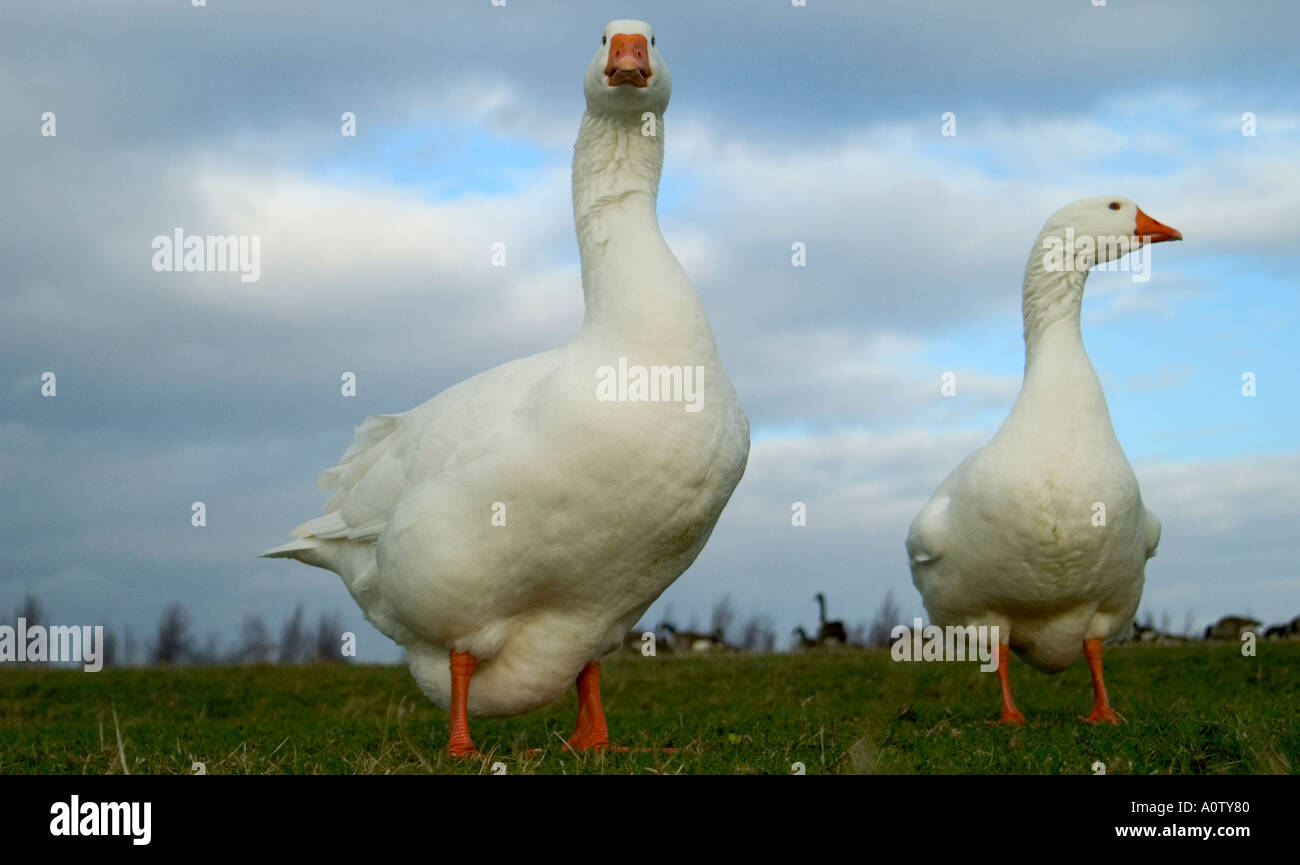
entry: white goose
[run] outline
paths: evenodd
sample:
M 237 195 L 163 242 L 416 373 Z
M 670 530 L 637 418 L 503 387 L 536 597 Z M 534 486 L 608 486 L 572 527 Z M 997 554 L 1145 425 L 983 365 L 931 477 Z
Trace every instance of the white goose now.
M 450 753 L 475 755 L 466 716 L 510 716 L 554 702 L 576 678 L 580 706 L 572 749 L 605 747 L 609 741 L 599 695 L 599 658 L 615 649 L 651 603 L 697 558 L 745 468 L 749 445 L 749 424 L 721 363 L 701 299 L 662 237 L 655 208 L 664 152 L 662 117 L 672 84 L 649 25 L 622 19 L 607 25 L 584 79 L 586 102 L 573 159 L 573 201 L 586 309 L 582 330 L 569 345 L 499 366 L 453 386 L 410 412 L 367 418 L 338 466 L 321 474 L 321 487 L 336 490 L 322 515 L 293 531 L 299 540 L 265 552 L 336 571 L 373 625 L 407 649 L 408 664 L 421 690 L 450 713 Z M 615 389 L 598 387 L 627 362 L 627 400 Z
M 1023 386 L 1008 418 L 990 442 L 966 458 L 943 482 L 913 522 L 906 543 L 914 580 L 934 625 L 998 626 L 1003 723 L 1025 723 L 1011 698 L 1007 668 L 1010 647 L 1037 668 L 1054 673 L 1072 664 L 1083 649 L 1092 673 L 1095 706 L 1086 721 L 1119 723 L 1103 687 L 1102 641 L 1128 633 L 1143 590 L 1145 561 L 1156 553 L 1160 521 L 1143 507 L 1136 478 L 1114 433 L 1101 385 L 1084 349 L 1080 329 L 1082 292 L 1089 267 L 1119 257 L 1125 250 L 1108 239 L 1130 238 L 1138 244 L 1182 239 L 1180 233 L 1151 219 L 1127 199 L 1106 197 L 1077 201 L 1049 217 L 1031 252 L 1022 286 L 1026 361 Z M 1056 253 L 1073 248 L 1078 257 Z

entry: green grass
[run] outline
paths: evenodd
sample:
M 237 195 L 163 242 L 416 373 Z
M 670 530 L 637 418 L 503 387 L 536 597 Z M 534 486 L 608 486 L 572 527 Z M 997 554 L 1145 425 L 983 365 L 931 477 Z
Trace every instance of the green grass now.
M 473 720 L 470 728 L 487 761 L 461 761 L 446 757 L 446 715 L 421 695 L 403 666 L 246 667 L 109 670 L 94 674 L 48 669 L 0 668 L 0 773 L 121 773 L 123 757 L 131 773 L 190 773 L 194 761 L 204 762 L 208 773 L 488 773 L 497 760 L 511 773 L 787 773 L 800 761 L 809 773 L 1090 773 L 1095 761 L 1105 762 L 1108 773 L 1290 773 L 1300 768 L 1300 643 L 1260 643 L 1258 657 L 1244 658 L 1236 646 L 1117 647 L 1106 650 L 1107 681 L 1115 707 L 1129 722 L 1123 727 L 1091 727 L 1076 720 L 1090 708 L 1091 690 L 1083 662 L 1053 677 L 1013 660 L 1011 675 L 1016 702 L 1030 722 L 1023 730 L 988 725 L 998 706 L 996 678 L 968 664 L 893 663 L 885 652 L 836 651 L 786 655 L 679 658 L 622 656 L 606 659 L 601 671 L 604 702 L 615 744 L 656 751 L 574 756 L 559 749 L 577 714 L 573 693 L 552 707 L 520 718 Z

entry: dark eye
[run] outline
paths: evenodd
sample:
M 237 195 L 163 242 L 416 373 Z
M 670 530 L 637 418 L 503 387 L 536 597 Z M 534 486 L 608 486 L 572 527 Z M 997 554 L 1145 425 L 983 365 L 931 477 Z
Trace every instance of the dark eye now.
M 607 36 L 603 35 L 602 36 L 601 44 L 604 45 L 607 43 Z
M 1110 210 L 1116 211 L 1122 208 L 1120 202 L 1112 202 L 1108 205 Z
M 655 38 L 653 35 L 650 40 L 650 43 L 653 47 L 655 44 Z

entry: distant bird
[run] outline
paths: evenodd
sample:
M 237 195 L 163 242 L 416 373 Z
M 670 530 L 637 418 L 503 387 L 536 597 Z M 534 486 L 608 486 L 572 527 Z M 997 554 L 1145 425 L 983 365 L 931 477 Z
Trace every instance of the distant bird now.
M 1154 645 L 1170 645 L 1181 644 L 1189 642 L 1186 636 L 1164 633 L 1151 626 L 1135 624 L 1130 641 L 1146 643 Z
M 1262 625 L 1260 621 L 1252 618 L 1237 616 L 1224 616 L 1215 624 L 1207 627 L 1204 633 L 1204 640 L 1209 641 L 1238 641 L 1246 631 L 1253 631 L 1258 632 Z
M 704 633 L 686 630 L 677 630 L 672 624 L 665 622 L 660 624 L 660 629 L 666 632 L 669 636 L 668 642 L 673 652 L 686 654 L 714 653 L 725 652 L 728 648 L 720 632 L 716 630 L 712 633 Z
M 1264 633 L 1265 638 L 1270 639 L 1300 639 L 1300 617 L 1296 617 L 1288 623 L 1271 626 Z
M 476 756 L 467 718 L 513 716 L 551 704 L 576 680 L 580 707 L 570 749 L 604 748 L 609 741 L 599 691 L 600 658 L 620 646 L 627 631 L 699 555 L 746 467 L 749 425 L 721 361 L 702 300 L 663 238 L 656 211 L 671 79 L 648 23 L 618 19 L 605 27 L 584 77 L 586 106 L 574 148 L 572 198 L 586 307 L 582 329 L 570 344 L 496 367 L 455 385 L 409 412 L 366 419 L 338 466 L 322 473 L 320 485 L 336 491 L 322 516 L 295 529 L 296 541 L 265 552 L 338 572 L 370 622 L 405 649 L 412 675 L 423 692 L 450 714 L 450 754 Z M 539 59 L 510 57 L 503 60 L 524 75 Z
M 814 596 L 819 608 L 819 625 L 817 637 L 818 642 L 829 645 L 836 644 L 844 644 L 848 642 L 846 629 L 843 622 L 837 620 L 827 621 L 826 616 L 826 602 L 825 595 L 819 592 Z
M 820 648 L 824 645 L 818 640 L 810 637 L 802 626 L 795 628 L 793 632 L 797 639 L 796 648 L 803 650 L 808 650 Z
M 1082 295 L 1089 268 L 1124 254 L 1129 237 L 1147 244 L 1181 239 L 1180 232 L 1154 221 L 1128 199 L 1109 197 L 1078 201 L 1053 213 L 1034 242 L 1022 285 L 1026 364 L 1023 386 L 1007 420 L 988 444 L 971 454 L 945 479 L 911 525 L 906 542 L 913 578 L 933 623 L 940 626 L 999 626 L 1000 722 L 1024 724 L 1011 698 L 1008 669 L 1011 648 L 1037 668 L 1054 673 L 1071 665 L 1082 651 L 1091 667 L 1095 706 L 1085 722 L 1121 722 L 1109 703 L 1102 676 L 1102 641 L 1129 634 L 1143 589 L 1145 561 L 1155 554 L 1160 534 L 1160 521 L 1142 505 L 1137 480 L 1113 431 L 1102 387 L 1085 351 L 1080 329 Z

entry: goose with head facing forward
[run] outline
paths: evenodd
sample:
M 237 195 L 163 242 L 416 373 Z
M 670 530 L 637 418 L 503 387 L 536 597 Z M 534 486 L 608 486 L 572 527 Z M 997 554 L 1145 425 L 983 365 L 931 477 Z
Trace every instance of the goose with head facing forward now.
M 412 411 L 365 420 L 338 466 L 322 473 L 321 486 L 335 491 L 324 514 L 293 531 L 298 540 L 264 553 L 336 571 L 371 623 L 406 649 L 411 673 L 423 692 L 450 714 L 450 753 L 475 755 L 468 716 L 511 716 L 546 706 L 576 681 L 580 706 L 571 749 L 605 748 L 609 740 L 598 686 L 601 656 L 618 648 L 628 630 L 700 553 L 745 468 L 749 445 L 748 422 L 722 365 L 701 299 L 663 239 L 657 218 L 657 197 L 664 152 L 664 115 L 672 82 L 651 28 L 642 21 L 617 20 L 603 30 L 583 81 L 586 102 L 573 157 L 573 202 L 586 311 L 581 330 L 569 345 L 496 367 L 449 388 Z M 614 369 L 631 371 L 625 387 L 600 388 Z
M 1080 328 L 1082 293 L 1089 268 L 1120 256 L 1134 244 L 1180 240 L 1182 234 L 1152 219 L 1127 198 L 1082 199 L 1051 215 L 1034 245 L 1023 279 L 1023 310 L 1026 360 L 1023 387 L 1006 421 L 987 445 L 968 456 L 942 483 L 912 523 L 906 542 L 912 573 L 932 622 L 940 626 L 998 626 L 998 670 L 1002 691 L 1004 723 L 1025 723 L 1011 698 L 1007 666 L 1011 649 L 1037 668 L 1053 673 L 1073 664 L 1082 650 L 1092 671 L 1095 704 L 1086 721 L 1120 723 L 1105 690 L 1102 672 L 1102 641 L 1128 634 L 1143 590 L 1145 562 L 1156 553 L 1161 522 L 1143 506 L 1136 477 L 1116 437 L 1100 383 L 1084 349 Z

